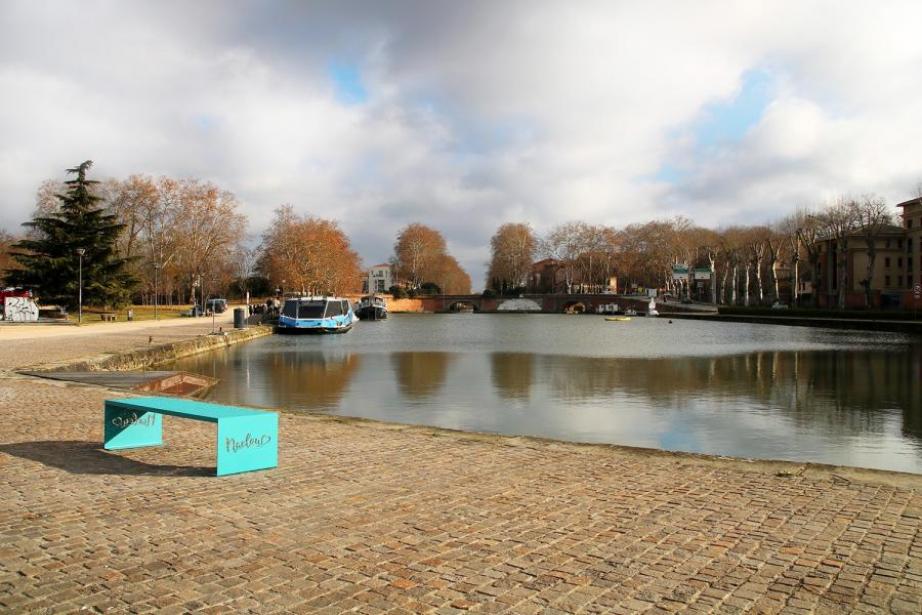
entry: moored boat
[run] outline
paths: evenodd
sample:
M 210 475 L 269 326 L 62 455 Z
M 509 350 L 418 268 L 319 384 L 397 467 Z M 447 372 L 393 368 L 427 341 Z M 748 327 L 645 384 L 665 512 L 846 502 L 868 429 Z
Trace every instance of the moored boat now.
M 388 314 L 386 302 L 383 296 L 376 295 L 367 295 L 360 298 L 355 311 L 359 319 L 364 320 L 381 320 L 386 319 Z
M 344 333 L 350 331 L 357 319 L 349 300 L 338 297 L 312 296 L 293 296 L 285 299 L 278 319 L 277 332 L 282 333 Z

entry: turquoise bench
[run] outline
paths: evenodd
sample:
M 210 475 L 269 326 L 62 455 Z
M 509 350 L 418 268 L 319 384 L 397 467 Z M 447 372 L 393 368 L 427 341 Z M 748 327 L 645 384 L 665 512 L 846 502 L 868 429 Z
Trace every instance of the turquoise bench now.
M 237 407 L 212 404 L 180 398 L 160 397 L 141 397 L 105 400 L 104 425 L 104 449 L 111 450 L 156 446 L 162 446 L 162 414 L 195 420 L 217 423 L 217 476 L 274 468 L 278 463 L 278 413 Z

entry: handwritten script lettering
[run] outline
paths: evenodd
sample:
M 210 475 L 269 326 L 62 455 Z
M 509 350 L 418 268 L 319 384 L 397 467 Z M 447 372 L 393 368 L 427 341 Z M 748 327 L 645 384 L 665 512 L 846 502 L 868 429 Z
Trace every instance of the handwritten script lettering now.
M 139 417 L 136 413 L 132 412 L 130 415 L 116 416 L 111 421 L 114 426 L 122 428 L 137 425 L 148 427 L 154 426 L 155 415 L 152 413 L 146 413 Z
M 272 440 L 271 436 L 267 434 L 254 436 L 248 432 L 245 437 L 241 439 L 235 439 L 227 436 L 225 444 L 227 451 L 235 453 L 243 449 L 256 448 L 260 448 L 266 445 Z

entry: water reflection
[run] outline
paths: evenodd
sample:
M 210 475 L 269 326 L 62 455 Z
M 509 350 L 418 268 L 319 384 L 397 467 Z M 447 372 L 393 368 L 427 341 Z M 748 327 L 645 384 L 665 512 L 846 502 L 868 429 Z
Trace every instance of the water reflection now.
M 500 397 L 513 400 L 526 399 L 530 396 L 531 388 L 534 380 L 535 362 L 535 355 L 528 353 L 492 353 L 490 357 L 491 367 L 491 377 L 493 385 Z
M 351 353 L 323 354 L 314 353 L 287 352 L 269 355 L 265 366 L 266 388 L 273 396 L 272 406 L 291 406 L 293 401 L 296 407 L 311 409 L 333 408 L 339 405 L 344 392 L 360 366 L 362 356 Z
M 652 405 L 663 408 L 681 409 L 691 401 L 707 398 L 715 402 L 744 401 L 752 406 L 779 411 L 792 417 L 798 425 L 856 432 L 879 429 L 883 417 L 880 412 L 898 409 L 902 413 L 904 433 L 922 439 L 922 347 L 911 351 L 897 352 L 771 352 L 712 357 L 683 357 L 664 359 L 587 358 L 545 355 L 539 358 L 536 379 L 548 383 L 552 395 L 562 402 L 580 402 L 592 398 L 606 398 L 617 392 L 646 398 Z M 496 352 L 492 357 L 493 370 L 503 372 L 514 368 L 504 363 L 520 361 L 516 357 Z
M 607 442 L 741 456 L 808 460 L 922 472 L 922 345 L 811 331 L 811 340 L 782 328 L 737 327 L 725 330 L 695 323 L 678 329 L 652 322 L 630 329 L 594 326 L 590 319 L 561 319 L 557 329 L 530 320 L 504 317 L 465 320 L 463 332 L 449 317 L 385 321 L 365 336 L 289 340 L 266 337 L 219 354 L 190 358 L 173 366 L 220 378 L 209 398 L 220 402 L 314 410 L 393 421 L 512 434 L 537 435 L 578 441 Z M 574 350 L 574 338 L 582 346 L 604 356 L 582 356 Z M 733 337 L 727 343 L 717 333 Z
M 391 355 L 391 361 L 396 374 L 400 390 L 405 396 L 416 399 L 424 399 L 435 395 L 444 385 L 452 358 L 451 353 L 439 352 L 396 352 Z

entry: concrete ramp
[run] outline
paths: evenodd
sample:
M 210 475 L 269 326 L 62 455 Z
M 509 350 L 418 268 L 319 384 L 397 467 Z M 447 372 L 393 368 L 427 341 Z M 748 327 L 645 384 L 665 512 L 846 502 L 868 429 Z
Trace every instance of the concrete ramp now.
M 125 372 L 105 371 L 89 371 L 75 372 L 59 371 L 57 372 L 22 372 L 28 375 L 51 379 L 143 392 L 157 393 L 171 395 L 201 395 L 219 382 L 216 378 L 180 371 L 129 371 Z

